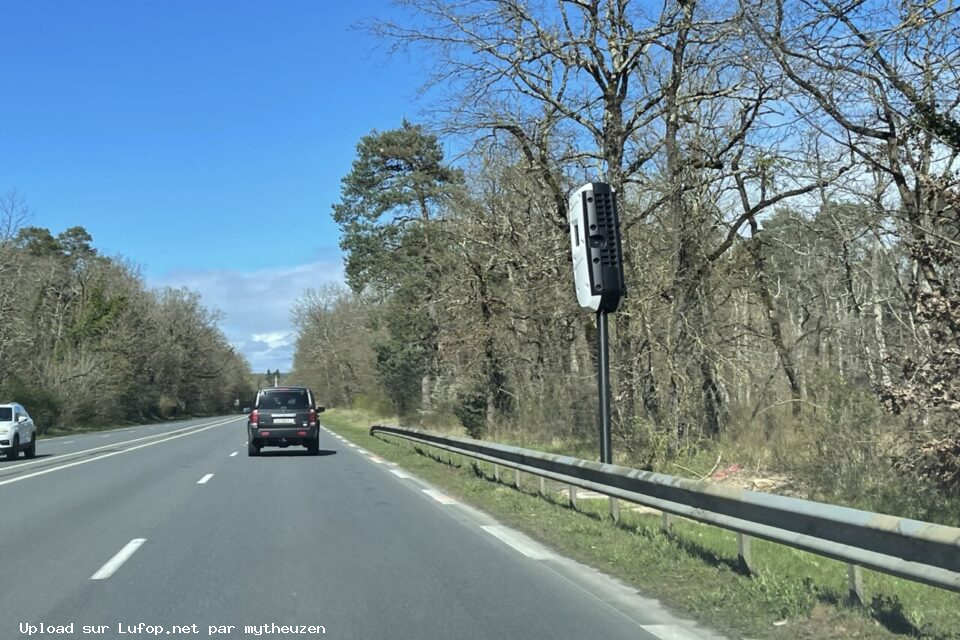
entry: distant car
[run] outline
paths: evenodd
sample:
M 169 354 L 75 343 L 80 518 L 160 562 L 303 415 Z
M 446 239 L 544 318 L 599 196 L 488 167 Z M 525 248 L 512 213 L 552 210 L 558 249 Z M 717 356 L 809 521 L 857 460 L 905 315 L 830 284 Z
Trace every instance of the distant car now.
M 324 407 L 316 406 L 313 392 L 308 387 L 293 387 L 287 386 L 261 389 L 258 393 L 252 410 L 249 414 L 247 428 L 249 456 L 258 456 L 262 447 L 267 446 L 287 447 L 292 446 L 305 446 L 308 452 L 315 455 L 319 453 L 319 426 L 317 416 L 324 411 Z
M 17 403 L 0 404 L 0 455 L 6 455 L 8 460 L 15 460 L 22 449 L 26 458 L 34 458 L 36 450 L 36 429 L 33 421 L 24 407 Z

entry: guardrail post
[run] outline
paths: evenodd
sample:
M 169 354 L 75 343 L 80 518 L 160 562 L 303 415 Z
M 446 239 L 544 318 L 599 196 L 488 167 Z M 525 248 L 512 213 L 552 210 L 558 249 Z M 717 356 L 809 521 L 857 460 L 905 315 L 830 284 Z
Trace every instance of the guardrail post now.
M 860 565 L 848 564 L 848 575 L 849 595 L 851 600 L 854 604 L 861 605 L 864 603 L 864 596 L 862 570 Z
M 609 508 L 610 514 L 614 522 L 620 522 L 620 512 L 618 499 L 614 497 L 609 497 Z
M 498 482 L 500 482 L 501 478 L 500 469 L 500 465 L 496 464 L 494 464 L 494 479 Z
M 569 503 L 571 508 L 577 509 L 577 487 L 573 485 L 569 485 Z
M 738 532 L 736 535 L 737 541 L 737 547 L 738 559 L 741 571 L 747 574 L 753 574 L 752 552 L 751 537 Z
M 673 516 L 666 512 L 662 512 L 661 521 L 661 530 L 665 533 L 671 533 L 673 524 Z
M 546 492 L 546 480 L 542 475 L 539 479 L 539 495 L 546 497 L 547 493 Z
M 521 477 L 521 473 L 519 469 L 515 469 L 515 473 L 514 484 L 515 488 L 519 490 L 520 488 Z

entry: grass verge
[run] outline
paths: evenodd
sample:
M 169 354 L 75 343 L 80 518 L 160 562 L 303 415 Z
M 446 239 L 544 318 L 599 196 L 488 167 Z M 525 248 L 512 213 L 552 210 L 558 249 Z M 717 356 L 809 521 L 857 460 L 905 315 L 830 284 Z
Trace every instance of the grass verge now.
M 960 595 L 865 570 L 863 579 L 868 603 L 854 606 L 848 602 L 846 564 L 760 540 L 753 540 L 754 576 L 744 575 L 738 565 L 734 533 L 678 519 L 669 535 L 660 530 L 659 516 L 633 512 L 621 503 L 621 521 L 615 524 L 607 514 L 607 501 L 579 500 L 577 510 L 569 508 L 564 497 L 552 491 L 547 500 L 537 496 L 538 479 L 524 474 L 519 490 L 512 488 L 513 471 L 504 472 L 501 483 L 494 480 L 492 465 L 463 463 L 441 464 L 431 456 L 440 452 L 430 448 L 421 453 L 409 442 L 369 437 L 369 426 L 383 419 L 373 413 L 336 409 L 325 414 L 324 424 L 357 444 L 400 465 L 429 482 L 567 555 L 626 581 L 648 596 L 656 597 L 680 615 L 689 616 L 732 637 L 759 639 L 926 638 L 933 640 L 960 640 Z

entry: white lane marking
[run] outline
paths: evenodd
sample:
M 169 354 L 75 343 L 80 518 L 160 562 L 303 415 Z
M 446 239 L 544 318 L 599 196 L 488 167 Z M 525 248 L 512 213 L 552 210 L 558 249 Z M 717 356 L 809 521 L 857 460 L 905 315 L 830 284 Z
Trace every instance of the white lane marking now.
M 126 545 L 105 564 L 90 578 L 93 580 L 102 580 L 108 578 L 114 574 L 124 562 L 130 558 L 133 554 L 147 539 L 138 538 L 132 540 Z
M 59 443 L 61 444 L 68 444 L 73 443 L 76 441 L 74 440 L 70 440 Z
M 369 459 L 375 463 L 380 464 L 385 464 L 385 460 L 376 456 L 370 456 Z
M 507 527 L 500 525 L 481 526 L 480 527 L 512 548 L 526 556 L 538 560 L 546 560 L 556 557 L 540 545 L 519 533 Z
M 110 437 L 115 434 L 105 434 L 100 436 L 103 438 L 105 438 Z
M 399 478 L 406 479 L 412 478 L 411 477 L 411 476 L 403 471 L 398 469 L 391 469 L 390 472 Z
M 202 423 L 199 425 L 195 425 L 168 432 L 164 434 L 155 434 L 132 439 L 109 445 L 105 445 L 77 451 L 51 455 L 45 458 L 13 465 L 6 465 L 0 467 L 0 471 L 5 471 L 17 468 L 39 464 L 48 463 L 57 458 L 64 458 L 72 456 L 76 456 L 141 441 L 179 433 L 204 425 Z M 216 426 L 235 420 L 235 418 L 230 418 L 223 421 L 214 421 L 206 426 Z M 38 444 L 45 441 L 39 440 Z M 0 481 L 0 485 L 4 484 Z
M 234 457 L 238 455 L 238 452 L 236 451 L 234 452 L 232 452 L 229 457 Z
M 196 483 L 199 484 L 205 484 L 215 475 L 211 473 L 205 475 Z
M 654 635 L 662 640 L 697 640 L 697 636 L 693 635 L 681 627 L 674 625 L 659 624 L 657 625 L 640 625 L 644 630 Z
M 172 422 L 146 425 L 142 425 L 121 429 L 110 430 L 113 431 L 124 431 L 128 429 L 132 430 L 139 429 L 144 429 L 146 430 L 174 426 L 188 422 L 195 422 L 191 421 L 178 420 Z M 69 435 L 62 435 L 64 436 L 45 437 L 38 440 L 38 442 L 50 442 L 59 440 L 63 438 L 73 437 Z M 78 434 L 82 436 L 91 438 L 101 433 L 102 433 L 102 429 L 100 432 L 95 431 Z
M 365 450 L 361 448 L 358 448 L 358 450 L 361 454 L 366 455 L 369 453 Z
M 191 435 L 217 427 L 236 420 L 232 418 L 225 421 L 211 424 L 205 427 L 191 431 L 153 441 L 118 451 L 109 452 L 95 457 L 66 464 L 2 481 L 0 481 L 0 486 L 55 472 L 76 466 L 89 463 L 143 448 Z M 13 467 L 6 467 L 6 466 L 1 469 L 8 469 Z
M 357 448 L 357 446 L 356 445 L 352 443 L 348 443 L 348 446 L 352 448 Z
M 452 504 L 456 503 L 456 500 L 436 490 L 430 489 L 423 489 L 422 491 L 429 496 L 442 504 Z

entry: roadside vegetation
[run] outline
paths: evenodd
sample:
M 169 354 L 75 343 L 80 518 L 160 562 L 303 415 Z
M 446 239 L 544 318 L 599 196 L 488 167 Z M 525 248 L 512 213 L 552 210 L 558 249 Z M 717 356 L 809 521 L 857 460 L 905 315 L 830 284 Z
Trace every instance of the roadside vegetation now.
M 46 228 L 27 226 L 30 214 L 26 200 L 14 190 L 0 196 L 0 402 L 16 401 L 27 407 L 41 436 L 113 425 L 233 412 L 235 400 L 248 400 L 253 393 L 248 363 L 234 350 L 218 327 L 219 314 L 204 307 L 197 293 L 184 289 L 148 290 L 136 268 L 122 259 L 102 256 L 94 246 L 92 237 L 81 227 L 73 227 L 54 235 Z
M 401 466 L 452 495 L 486 511 L 565 554 L 635 585 L 642 594 L 658 598 L 681 616 L 692 618 L 735 637 L 759 639 L 875 639 L 911 637 L 945 640 L 960 638 L 960 595 L 870 571 L 864 571 L 865 604 L 849 602 L 845 564 L 761 540 L 753 541 L 754 575 L 746 575 L 739 566 L 734 533 L 676 518 L 670 533 L 663 532 L 659 515 L 621 503 L 619 524 L 609 518 L 607 501 L 579 497 L 574 511 L 562 487 L 551 484 L 546 499 L 537 496 L 539 482 L 531 476 L 522 476 L 519 491 L 512 486 L 513 471 L 505 472 L 498 483 L 489 463 L 473 463 L 428 447 L 420 448 L 397 439 L 369 436 L 370 424 L 396 421 L 366 411 L 334 409 L 324 416 L 324 424 L 366 449 Z

